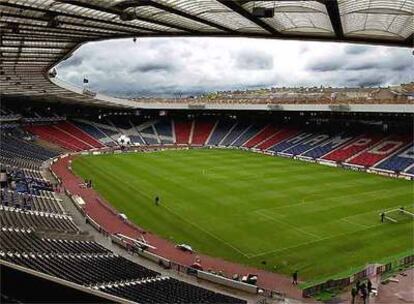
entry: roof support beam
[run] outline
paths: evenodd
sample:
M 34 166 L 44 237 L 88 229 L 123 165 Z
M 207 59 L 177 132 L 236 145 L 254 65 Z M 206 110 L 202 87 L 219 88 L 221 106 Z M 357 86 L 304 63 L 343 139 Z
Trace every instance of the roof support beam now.
M 407 46 L 412 47 L 414 46 L 414 34 L 411 34 L 411 35 L 407 37 L 404 41 Z
M 275 36 L 282 36 L 282 34 L 266 23 L 259 18 L 256 17 L 242 7 L 237 3 L 233 1 L 221 0 L 216 0 L 219 2 L 229 8 L 243 17 L 254 23 L 268 32 Z
M 155 2 L 151 0 L 138 0 L 133 3 L 129 2 L 128 1 L 128 6 L 123 6 L 123 10 L 124 9 L 132 7 L 149 6 L 157 8 L 176 15 L 207 25 L 230 33 L 234 32 L 235 31 L 231 29 L 213 22 L 203 19 L 195 15 L 192 15 L 180 10 L 176 9 L 172 7 L 161 4 L 162 3 Z M 121 3 L 117 6 L 122 7 L 122 3 Z
M 44 17 L 28 17 L 21 15 L 16 15 L 12 13 L 3 13 L 3 16 L 8 17 L 25 20 L 36 21 L 44 22 L 44 27 L 51 28 L 65 28 L 62 26 L 67 25 L 86 29 L 85 32 L 92 33 L 96 33 L 100 35 L 108 35 L 116 33 L 119 34 L 125 34 L 129 33 L 134 34 L 123 28 L 118 28 L 108 27 L 96 25 L 90 25 L 81 23 L 77 23 L 64 20 L 59 20 L 57 27 L 50 27 L 48 23 L 48 19 Z M 15 22 L 19 24 L 23 24 L 28 25 L 25 23 L 20 23 L 17 21 Z M 39 24 L 38 26 L 43 26 Z M 74 30 L 77 31 L 77 29 Z
M 90 17 L 85 17 L 81 15 L 66 13 L 62 12 L 52 11 L 54 13 L 58 16 L 73 18 L 79 19 L 85 21 L 91 21 L 99 23 L 106 25 L 117 26 L 125 28 L 126 27 L 133 31 L 134 29 L 147 31 L 158 32 L 164 32 L 162 31 L 153 29 L 142 26 L 140 26 L 133 24 L 127 24 L 110 20 L 102 20 L 98 18 Z M 2 5 L 15 8 L 34 11 L 39 12 L 46 14 L 50 14 L 50 10 L 34 7 L 19 4 L 11 3 L 0 4 Z M 63 0 L 55 0 L 58 2 L 66 2 Z M 65 1 L 68 2 L 70 1 Z M 90 6 L 92 5 L 87 5 Z
M 77 0 L 54 0 L 57 2 L 69 4 L 81 7 L 99 11 L 120 16 L 121 15 L 123 11 L 115 8 L 116 7 L 102 7 L 92 3 L 88 3 Z M 192 30 L 175 24 L 165 23 L 167 22 L 158 21 L 143 17 L 135 16 L 134 20 L 137 20 L 167 27 L 184 31 L 192 32 Z M 126 26 L 137 27 L 134 25 L 130 24 L 126 24 Z M 152 29 L 148 28 L 147 30 L 151 30 Z M 102 21 L 105 22 L 107 21 Z
M 330 19 L 331 24 L 336 36 L 336 38 L 341 39 L 344 37 L 342 23 L 337 0 L 316 0 L 319 2 L 325 5 Z

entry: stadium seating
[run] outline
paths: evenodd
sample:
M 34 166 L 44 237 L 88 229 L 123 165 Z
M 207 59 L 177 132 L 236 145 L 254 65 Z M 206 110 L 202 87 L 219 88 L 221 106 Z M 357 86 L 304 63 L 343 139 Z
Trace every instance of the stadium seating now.
M 309 150 L 314 148 L 324 142 L 330 138 L 330 135 L 325 133 L 318 133 L 313 136 L 309 138 L 290 148 L 283 151 L 284 153 L 294 155 L 299 155 L 308 151 Z
M 6 252 L 32 253 L 47 254 L 106 254 L 111 253 L 111 251 L 92 241 L 80 240 L 76 240 L 58 239 L 42 237 L 30 230 L 11 228 L 2 228 L 0 235 L 0 249 Z
M 242 133 L 231 145 L 232 146 L 240 147 L 241 146 L 250 139 L 258 133 L 263 127 L 263 125 L 258 123 L 257 124 L 253 124 Z
M 87 133 L 92 137 L 98 140 L 100 140 L 107 137 L 106 134 L 101 131 L 96 127 L 90 124 L 78 121 L 73 121 L 73 124 L 77 126 L 80 129 Z
M 263 129 L 250 139 L 242 145 L 247 148 L 252 148 L 259 144 L 263 142 L 277 132 L 277 128 L 276 128 L 272 125 L 268 124 L 270 125 L 265 126 Z
M 229 146 L 243 134 L 251 125 L 250 123 L 242 122 L 238 122 L 231 130 L 222 140 L 219 144 L 220 145 L 225 146 Z
M 72 218 L 66 215 L 23 210 L 19 208 L 12 208 L 5 206 L 0 206 L 0 215 L 1 223 L 2 227 L 10 228 L 33 229 L 45 231 L 56 231 L 72 233 L 77 233 L 78 229 L 72 220 Z
M 414 167 L 412 164 L 411 166 L 407 168 L 407 169 L 403 172 L 408 173 L 412 175 L 414 175 Z
M 207 145 L 217 146 L 228 133 L 234 125 L 235 123 L 232 121 L 224 120 L 220 120 L 213 131 L 208 141 Z
M 74 137 L 71 136 L 59 129 L 54 127 L 53 125 L 33 125 L 31 126 L 27 126 L 26 129 L 40 138 L 44 140 L 49 141 L 66 149 L 72 151 L 80 151 L 91 148 L 85 143 L 78 140 Z
M 353 139 L 353 138 L 352 134 L 335 134 L 325 141 L 324 141 L 317 146 L 306 152 L 302 154 L 303 156 L 310 157 L 315 159 L 320 158 L 328 153 L 341 146 Z
M 9 252 L 5 255 L 3 251 L 1 258 L 7 261 L 35 270 L 49 274 L 57 277 L 63 279 L 84 285 L 96 285 L 105 283 L 122 282 L 129 280 L 137 280 L 156 276 L 158 273 L 111 253 L 101 254 L 88 254 L 84 253 L 80 254 L 45 254 L 33 253 L 29 254 L 23 253 L 13 253 Z
M 315 134 L 308 132 L 304 132 L 295 136 L 282 141 L 275 145 L 270 148 L 269 150 L 276 152 L 284 152 L 284 151 L 296 146 L 305 141 L 311 138 Z
M 23 139 L 12 136 L 9 136 L 2 133 L 0 140 L 1 140 L 0 151 L 0 155 L 6 158 L 10 158 L 14 159 L 17 158 L 33 162 L 38 162 L 46 160 L 59 154 L 59 152 L 55 151 L 49 150 L 34 143 Z
M 283 141 L 299 133 L 300 132 L 295 129 L 285 128 L 283 128 L 274 134 L 258 145 L 255 147 L 262 150 L 266 150 L 282 141 Z
M 174 128 L 176 136 L 176 144 L 188 144 L 190 140 L 190 136 L 191 134 L 193 121 L 175 121 L 174 119 Z
M 339 148 L 329 153 L 322 158 L 324 159 L 334 161 L 345 161 L 350 158 L 365 150 L 374 145 L 383 139 L 383 135 L 379 134 L 365 134 L 356 138 L 352 141 L 346 145 Z
M 400 172 L 402 172 L 414 164 L 414 145 L 409 146 L 411 147 L 406 148 L 402 151 L 395 155 L 383 161 L 376 166 L 376 168 L 386 170 Z
M 364 166 L 373 166 L 380 161 L 390 156 L 395 152 L 399 150 L 403 147 L 410 143 L 412 139 L 406 136 L 390 136 L 380 142 L 366 151 L 355 156 L 348 160 L 349 163 Z
M 196 120 L 194 124 L 194 128 L 192 136 L 191 143 L 193 145 L 204 145 L 209 137 L 216 122 L 200 120 Z
M 105 287 L 106 286 L 101 287 L 101 290 L 119 296 L 142 303 L 247 303 L 245 301 L 232 297 L 210 291 L 200 287 L 182 282 L 172 278 L 166 277 L 161 277 L 139 282 L 131 282 L 123 284 L 119 284 Z
M 102 148 L 103 146 L 102 144 L 93 137 L 89 136 L 89 134 L 78 128 L 69 122 L 65 121 L 65 122 L 60 123 L 57 125 L 55 127 L 67 132 L 81 141 L 91 146 L 91 148 Z
M 173 279 L 161 277 L 159 273 L 120 257 L 93 241 L 87 240 L 75 224 L 71 216 L 67 215 L 60 202 L 52 192 L 52 187 L 39 171 L 41 162 L 58 155 L 60 151 L 51 151 L 33 142 L 29 142 L 13 135 L 2 134 L 2 143 L 0 151 L 1 171 L 7 175 L 7 187 L 2 184 L 0 204 L 0 259 L 63 279 L 90 287 L 100 288 L 104 291 L 135 301 L 146 299 L 146 302 L 157 303 L 163 299 L 167 300 L 176 299 L 184 303 L 196 302 L 211 303 L 247 303 L 238 299 L 220 294 Z M 44 126 L 30 126 L 26 128 L 40 137 L 73 151 L 103 147 L 106 140 L 114 141 L 113 137 L 117 134 L 111 127 L 102 124 L 78 122 L 74 123 L 64 122 L 57 124 Z M 209 122 L 204 125 L 198 123 L 192 136 L 196 143 L 204 144 L 213 129 L 214 124 Z M 156 135 L 164 142 L 173 142 L 172 128 L 167 123 L 155 126 L 161 130 L 147 139 L 150 144 L 152 139 L 157 145 Z M 121 287 L 128 286 L 147 286 L 139 292 Z M 118 129 L 126 134 L 130 129 Z M 10 299 L 2 296 L 2 300 Z
M 154 124 L 154 126 L 157 132 L 159 137 L 162 144 L 170 144 L 174 143 L 173 136 L 171 120 L 160 120 Z

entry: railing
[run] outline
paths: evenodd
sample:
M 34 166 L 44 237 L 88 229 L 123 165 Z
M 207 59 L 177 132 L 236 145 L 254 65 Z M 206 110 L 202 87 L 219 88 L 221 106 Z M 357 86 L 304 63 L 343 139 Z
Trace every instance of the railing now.
M 361 271 L 357 272 L 342 278 L 328 280 L 324 282 L 317 284 L 311 286 L 303 289 L 303 297 L 308 297 L 319 293 L 326 290 L 334 288 L 343 288 L 350 285 L 354 282 L 358 280 L 362 280 L 374 275 L 380 275 L 391 272 L 395 269 L 399 269 L 402 267 L 408 267 L 414 265 L 414 255 L 409 255 L 402 258 L 398 258 L 393 261 L 380 265 L 369 265 Z

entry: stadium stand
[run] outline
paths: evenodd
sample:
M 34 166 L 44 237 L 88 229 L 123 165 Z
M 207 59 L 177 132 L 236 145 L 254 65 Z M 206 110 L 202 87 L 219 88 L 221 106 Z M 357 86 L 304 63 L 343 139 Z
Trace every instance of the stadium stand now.
M 9 158 L 13 159 L 17 158 L 31 162 L 38 162 L 44 160 L 46 160 L 59 154 L 57 151 L 52 151 L 44 148 L 30 141 L 10 135 L 6 134 L 2 131 L 1 138 L 0 155 L 5 158 Z
M 13 228 L 2 228 L 0 236 L 1 245 L 1 249 L 7 252 L 17 252 L 31 254 L 29 253 L 42 254 L 107 254 L 112 252 L 94 241 L 60 239 L 50 238 L 43 236 L 39 236 L 39 234 L 29 230 Z
M 196 120 L 195 120 L 194 124 L 194 128 L 192 136 L 191 143 L 193 145 L 204 145 L 208 139 L 212 131 L 215 124 L 216 123 L 212 121 Z
M 373 166 L 380 161 L 390 156 L 395 152 L 410 143 L 413 139 L 406 136 L 391 136 L 386 138 L 377 144 L 366 151 L 356 155 L 347 161 L 347 162 L 358 165 L 365 166 Z
M 304 132 L 297 135 L 292 138 L 289 138 L 285 140 L 278 143 L 270 148 L 269 150 L 276 152 L 283 152 L 294 147 L 311 138 L 314 134 L 309 132 Z
M 249 126 L 235 141 L 231 143 L 231 146 L 235 146 L 239 147 L 241 146 L 251 138 L 257 134 L 263 127 L 263 125 L 259 123 L 257 123 Z
M 44 140 L 49 141 L 58 145 L 67 150 L 72 151 L 78 151 L 87 150 L 91 147 L 89 145 L 83 142 L 76 139 L 76 138 L 57 128 L 53 125 L 32 125 L 26 127 L 26 131 L 27 130 L 36 135 L 40 138 Z
M 104 283 L 121 282 L 132 280 L 138 280 L 156 276 L 158 273 L 111 253 L 101 254 L 90 253 L 74 254 L 48 254 L 30 253 L 32 254 L 8 252 L 2 256 L 4 260 L 61 278 L 70 281 L 83 285 L 99 285 Z
M 78 121 L 73 121 L 74 125 L 75 125 L 80 129 L 87 133 L 88 134 L 92 137 L 98 140 L 102 143 L 104 138 L 107 138 L 107 135 L 101 131 L 96 127 L 90 124 Z
M 221 141 L 219 144 L 220 145 L 225 146 L 229 146 L 243 134 L 251 125 L 251 123 L 241 122 L 237 122 Z
M 311 137 L 288 149 L 282 151 L 284 152 L 284 153 L 292 155 L 299 155 L 317 146 L 328 139 L 331 135 L 324 133 L 318 133 Z
M 344 133 L 340 134 L 335 134 L 325 141 L 324 141 L 317 146 L 306 152 L 301 155 L 308 157 L 315 158 L 315 159 L 320 158 L 324 155 L 325 155 L 331 151 L 341 146 L 354 138 L 351 133 Z
M 151 123 L 148 127 L 142 129 L 141 132 L 143 138 L 146 144 L 151 145 L 156 145 L 160 143 L 155 131 L 154 127 Z
M 383 135 L 379 134 L 365 134 L 358 137 L 348 144 L 335 150 L 328 154 L 323 157 L 323 159 L 335 161 L 345 161 L 350 158 L 374 145 L 383 139 Z
M 33 229 L 45 231 L 57 231 L 69 233 L 76 233 L 79 231 L 75 224 L 70 216 L 59 214 L 39 212 L 37 211 L 24 210 L 19 208 L 13 208 L 5 206 L 0 206 L 0 216 L 2 227 L 12 228 L 29 229 Z
M 174 125 L 174 129 L 176 137 L 176 144 L 187 144 L 190 142 L 190 138 L 193 126 L 193 122 L 191 121 L 177 121 L 173 120 Z
M 270 125 L 265 126 L 262 130 L 252 137 L 246 142 L 242 145 L 247 148 L 252 148 L 261 143 L 265 141 L 274 134 L 277 130 L 273 125 L 269 124 Z
M 87 144 L 92 148 L 102 148 L 103 146 L 102 144 L 93 137 L 89 136 L 89 134 L 78 128 L 69 122 L 65 121 L 65 122 L 60 123 L 54 127 L 61 129 L 72 136 L 77 138 L 78 140 L 83 142 Z
M 102 286 L 100 289 L 112 294 L 120 296 L 124 296 L 129 299 L 134 300 L 140 303 L 224 303 L 245 303 L 245 301 L 232 297 L 213 292 L 172 278 L 164 277 L 150 279 L 143 282 L 131 282 L 123 284 L 119 284 L 110 286 Z
M 300 132 L 295 129 L 285 128 L 278 131 L 267 139 L 258 145 L 257 148 L 262 150 L 266 150 L 280 142 L 293 136 L 294 136 Z
M 210 137 L 207 144 L 210 145 L 214 146 L 218 146 L 223 139 L 229 132 L 233 127 L 235 124 L 235 122 L 226 120 L 219 120 Z
M 76 225 L 71 216 L 66 213 L 60 200 L 56 198 L 51 185 L 40 172 L 40 165 L 44 161 L 59 154 L 35 143 L 16 137 L 26 133 L 20 130 L 12 130 L 7 134 L 2 134 L 1 157 L 1 170 L 2 178 L 0 194 L 0 260 L 8 262 L 62 279 L 109 293 L 134 301 L 157 303 L 161 300 L 179 299 L 182 303 L 192 303 L 196 300 L 200 303 L 246 303 L 245 301 L 217 293 L 167 277 L 160 277 L 160 273 L 137 264 L 115 254 L 101 245 L 86 238 Z M 27 129 L 39 134 L 38 130 L 47 129 L 47 139 L 63 146 L 73 148 L 74 138 L 85 145 L 78 145 L 74 151 L 104 146 L 99 140 L 103 138 L 101 129 L 111 130 L 111 126 L 107 127 L 102 124 L 95 126 L 93 122 L 81 123 L 60 122 L 57 128 L 55 124 L 44 126 L 28 127 Z M 172 138 L 171 129 L 161 127 L 160 138 Z M 6 295 L 2 295 L 2 301 L 13 299 Z M 15 149 L 19 145 L 24 145 L 28 150 Z M 66 132 L 73 134 L 65 137 Z M 119 128 L 123 134 L 125 129 Z M 131 289 L 123 288 L 131 285 Z
M 170 120 L 160 120 L 155 123 L 154 126 L 157 132 L 159 137 L 162 144 L 171 144 L 174 142 L 172 129 L 172 125 Z
M 376 166 L 376 168 L 386 170 L 398 172 L 400 172 L 404 171 L 414 164 L 414 145 L 411 145 L 411 146 L 407 148 L 393 156 L 383 161 Z

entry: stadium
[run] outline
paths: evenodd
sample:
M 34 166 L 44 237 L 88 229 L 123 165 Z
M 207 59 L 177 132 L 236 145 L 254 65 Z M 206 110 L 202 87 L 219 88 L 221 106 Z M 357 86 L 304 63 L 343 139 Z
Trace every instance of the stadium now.
M 83 76 L 79 87 L 60 78 L 61 66 L 75 58 L 87 45 L 109 41 L 114 44 L 126 41 L 140 48 L 140 41 L 147 39 L 245 38 L 253 43 L 262 40 L 295 41 L 341 45 L 375 46 L 410 52 L 414 45 L 414 1 L 344 0 L 275 1 L 223 0 L 0 0 L 0 99 L 0 170 L 0 227 L 1 303 L 369 303 L 409 303 L 413 301 L 414 227 L 414 141 L 413 136 L 414 80 L 387 86 L 334 86 L 242 87 L 182 95 L 172 91 L 164 95 L 117 97 L 93 89 L 88 76 Z M 349 71 L 335 67 L 344 78 Z M 106 65 L 119 58 L 104 58 Z M 316 69 L 332 72 L 324 66 Z M 354 65 L 353 72 L 363 69 Z

